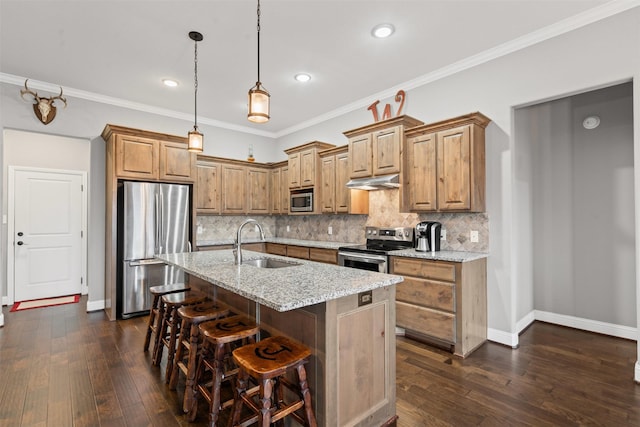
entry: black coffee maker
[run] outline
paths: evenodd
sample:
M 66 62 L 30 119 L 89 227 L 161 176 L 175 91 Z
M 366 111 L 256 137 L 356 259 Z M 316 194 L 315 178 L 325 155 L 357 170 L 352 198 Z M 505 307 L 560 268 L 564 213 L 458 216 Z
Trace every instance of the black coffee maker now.
M 433 221 L 424 221 L 417 224 L 415 228 L 415 247 L 416 251 L 440 251 L 441 229 L 441 223 Z

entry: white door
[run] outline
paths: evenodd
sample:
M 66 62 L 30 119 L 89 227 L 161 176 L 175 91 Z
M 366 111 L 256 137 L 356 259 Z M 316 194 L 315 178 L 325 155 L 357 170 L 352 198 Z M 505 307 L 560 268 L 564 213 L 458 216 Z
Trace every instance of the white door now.
M 13 189 L 14 193 L 13 225 L 14 277 L 15 301 L 21 301 L 82 293 L 82 275 L 83 203 L 82 190 L 83 178 L 82 174 L 47 172 L 27 170 L 16 170 Z

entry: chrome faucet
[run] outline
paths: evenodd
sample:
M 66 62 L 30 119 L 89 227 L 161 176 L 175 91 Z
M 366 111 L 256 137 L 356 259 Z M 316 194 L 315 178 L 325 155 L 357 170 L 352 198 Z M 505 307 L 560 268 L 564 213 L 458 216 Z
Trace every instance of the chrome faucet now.
M 259 229 L 262 241 L 265 241 L 265 237 L 264 232 L 262 227 L 256 220 L 252 219 L 247 219 L 238 227 L 236 239 L 234 244 L 234 248 L 233 250 L 235 262 L 238 265 L 242 264 L 241 239 L 241 232 L 244 226 L 250 223 L 255 224 Z

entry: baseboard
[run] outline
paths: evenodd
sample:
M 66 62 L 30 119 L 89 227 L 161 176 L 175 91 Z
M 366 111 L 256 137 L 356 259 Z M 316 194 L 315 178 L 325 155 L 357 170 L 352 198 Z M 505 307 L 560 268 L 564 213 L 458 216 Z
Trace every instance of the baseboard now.
M 2 306 L 5 306 L 10 304 L 10 302 L 8 296 L 2 296 Z
M 0 313 L 0 327 L 3 327 L 4 325 L 4 315 L 1 311 Z
M 518 335 L 523 331 L 536 320 L 535 313 L 535 311 L 531 311 L 516 323 L 516 331 Z
M 518 334 L 513 334 L 496 329 L 488 328 L 487 333 L 487 340 L 498 343 L 513 348 L 517 348 L 519 344 L 519 339 Z
M 99 300 L 95 301 L 87 301 L 87 312 L 97 311 L 102 310 L 105 308 L 105 301 L 103 300 Z
M 599 333 L 621 338 L 637 341 L 638 337 L 638 329 L 631 327 L 603 322 L 571 316 L 535 310 L 534 311 L 535 320 L 538 320 L 592 332 Z
M 635 364 L 634 375 L 634 379 L 636 383 L 640 384 L 640 364 L 637 360 Z

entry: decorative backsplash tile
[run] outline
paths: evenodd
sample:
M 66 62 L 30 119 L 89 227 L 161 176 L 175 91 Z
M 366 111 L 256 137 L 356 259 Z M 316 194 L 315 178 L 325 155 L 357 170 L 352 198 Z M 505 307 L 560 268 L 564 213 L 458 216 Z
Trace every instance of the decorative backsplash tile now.
M 263 227 L 267 236 L 307 240 L 364 243 L 364 226 L 394 227 L 413 227 L 420 221 L 437 221 L 442 223 L 442 229 L 446 230 L 447 240 L 441 242 L 441 250 L 489 252 L 489 219 L 487 213 L 438 213 L 420 214 L 399 212 L 399 189 L 369 191 L 369 215 L 338 215 L 334 214 L 312 215 L 266 215 L 254 217 Z M 237 228 L 248 216 L 198 216 L 197 221 L 203 230 L 198 236 L 198 240 L 234 239 Z M 253 227 L 247 227 L 243 234 L 249 238 L 258 236 Z M 470 230 L 478 230 L 479 242 L 471 243 L 470 238 Z M 330 227 L 332 234 L 328 233 Z

